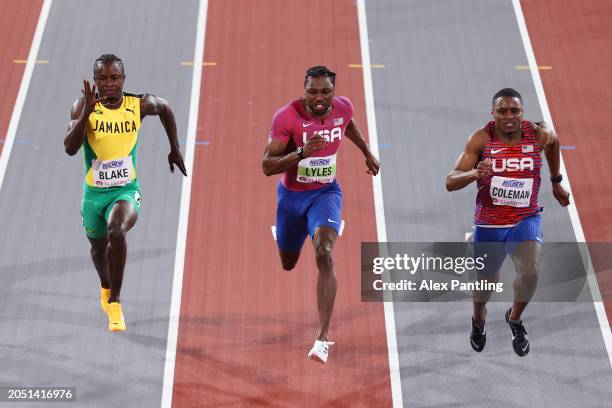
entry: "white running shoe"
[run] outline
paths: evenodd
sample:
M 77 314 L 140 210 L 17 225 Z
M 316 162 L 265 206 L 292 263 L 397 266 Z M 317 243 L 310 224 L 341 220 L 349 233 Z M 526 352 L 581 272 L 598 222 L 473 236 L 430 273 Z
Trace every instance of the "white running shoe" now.
M 327 363 L 329 351 L 329 346 L 334 345 L 334 342 L 316 340 L 311 350 L 309 351 L 308 356 L 309 359 L 323 363 Z

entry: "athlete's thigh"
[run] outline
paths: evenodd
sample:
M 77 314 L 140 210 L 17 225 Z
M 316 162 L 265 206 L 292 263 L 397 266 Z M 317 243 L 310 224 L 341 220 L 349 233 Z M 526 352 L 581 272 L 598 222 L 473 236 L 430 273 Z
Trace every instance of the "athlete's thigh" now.
M 141 195 L 139 190 L 134 188 L 127 188 L 119 192 L 118 192 L 107 208 L 105 215 L 108 227 L 115 226 L 119 226 L 126 231 L 130 230 L 135 224 L 139 214 L 141 202 Z
M 305 214 L 305 204 L 304 200 L 308 199 L 309 194 L 306 192 L 293 192 L 288 190 L 279 182 L 277 197 L 276 226 L 277 245 L 281 256 L 291 258 L 296 255 L 296 261 L 308 232 Z
M 106 204 L 103 196 L 85 192 L 83 198 L 81 210 L 82 222 L 86 234 L 89 239 L 101 239 L 106 237 L 107 231 L 107 225 L 104 214 L 104 209 Z
M 509 228 L 489 228 L 476 226 L 474 230 L 473 240 L 474 254 L 474 258 L 480 258 L 484 265 L 483 269 L 478 272 L 482 275 L 492 275 L 498 273 L 506 257 L 505 243 Z
M 513 261 L 517 273 L 537 273 L 540 256 L 541 255 L 542 245 L 538 240 L 528 240 L 517 244 L 511 257 Z
M 327 227 L 335 232 L 334 240 L 340 230 L 342 219 L 342 194 L 337 184 L 328 187 L 315 198 L 308 209 L 307 216 L 308 232 L 314 241 L 316 231 L 321 227 Z

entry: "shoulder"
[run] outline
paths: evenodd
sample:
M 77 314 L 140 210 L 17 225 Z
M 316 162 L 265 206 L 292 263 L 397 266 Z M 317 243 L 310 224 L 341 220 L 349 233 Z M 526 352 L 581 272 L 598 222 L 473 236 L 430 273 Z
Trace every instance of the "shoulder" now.
M 286 123 L 290 122 L 299 116 L 296 105 L 298 103 L 300 103 L 299 98 L 298 100 L 294 100 L 284 105 L 278 109 L 275 113 L 273 117 L 273 123 Z
M 487 126 L 481 128 L 476 130 L 469 136 L 467 141 L 466 150 L 468 149 L 479 152 L 484 150 L 488 142 L 489 135 L 488 133 Z
M 76 99 L 72 105 L 71 108 L 71 118 L 74 119 L 79 116 L 83 108 L 84 102 L 84 97 L 79 97 L 81 98 Z
M 551 125 L 543 121 L 537 122 L 532 122 L 533 129 L 535 138 L 541 148 L 544 148 L 550 144 L 554 142 L 557 136 L 554 130 Z
M 354 110 L 354 108 L 353 104 L 350 100 L 350 99 L 344 96 L 336 96 L 338 97 L 334 97 L 334 105 L 338 108 L 342 109 L 351 113 L 352 114 Z

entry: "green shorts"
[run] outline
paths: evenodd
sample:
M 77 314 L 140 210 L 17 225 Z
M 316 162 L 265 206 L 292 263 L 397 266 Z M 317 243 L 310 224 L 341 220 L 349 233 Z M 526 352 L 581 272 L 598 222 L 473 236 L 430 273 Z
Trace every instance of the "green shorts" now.
M 83 191 L 83 198 L 81 212 L 84 228 L 87 236 L 91 238 L 102 238 L 106 236 L 107 232 L 107 225 L 110 213 L 113 206 L 116 202 L 123 200 L 130 202 L 139 214 L 141 199 L 141 190 L 140 185 L 136 179 L 131 183 L 121 187 L 99 188 L 94 188 L 84 184 Z

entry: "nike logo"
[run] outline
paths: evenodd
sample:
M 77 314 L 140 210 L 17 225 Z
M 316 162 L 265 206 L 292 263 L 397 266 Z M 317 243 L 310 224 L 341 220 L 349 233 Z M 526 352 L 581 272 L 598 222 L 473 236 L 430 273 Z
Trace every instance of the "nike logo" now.
M 307 123 L 309 124 L 303 123 L 302 122 L 302 126 L 305 127 L 303 128 L 308 127 L 314 123 Z
M 132 113 L 134 116 L 135 114 L 135 113 L 132 109 L 126 108 L 126 111 L 128 111 Z
M 528 347 L 528 343 L 525 347 L 521 347 L 521 348 L 524 353 L 527 349 Z
M 496 154 L 506 149 L 504 148 L 500 148 L 502 149 L 494 150 L 496 149 L 491 149 L 491 154 Z
M 328 222 L 332 223 L 336 223 L 337 225 L 337 222 L 333 220 L 332 221 L 329 217 L 328 220 Z

